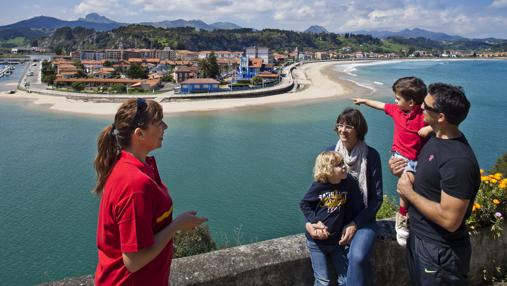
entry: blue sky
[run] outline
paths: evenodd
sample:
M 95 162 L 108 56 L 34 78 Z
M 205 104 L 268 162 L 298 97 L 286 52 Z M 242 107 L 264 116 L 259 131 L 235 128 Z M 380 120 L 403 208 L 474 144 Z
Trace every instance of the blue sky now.
M 209 23 L 221 21 L 233 22 L 241 26 L 259 29 L 266 28 L 274 28 L 301 31 L 312 25 L 320 25 L 332 32 L 345 32 L 361 30 L 384 30 L 397 31 L 407 28 L 417 27 L 433 31 L 478 38 L 494 37 L 507 39 L 507 0 L 446 1 L 428 0 L 386 0 L 382 1 L 360 0 L 349 1 L 333 0 L 202 0 L 51 0 L 47 1 L 33 0 L 20 0 L 3 5 L 0 13 L 0 25 L 5 25 L 36 16 L 45 15 L 67 20 L 74 20 L 91 12 L 96 12 L 118 22 L 135 23 L 149 21 L 173 20 L 181 18 L 186 20 L 199 19 Z

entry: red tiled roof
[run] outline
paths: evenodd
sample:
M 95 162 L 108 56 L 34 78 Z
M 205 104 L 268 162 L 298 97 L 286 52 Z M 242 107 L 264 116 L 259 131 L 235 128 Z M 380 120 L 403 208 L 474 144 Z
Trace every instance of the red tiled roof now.
M 262 73 L 258 73 L 257 76 L 263 78 L 278 78 L 278 74 L 276 74 L 268 72 L 260 72 Z
M 84 65 L 102 65 L 104 61 L 100 60 L 83 60 L 80 62 Z
M 73 64 L 65 63 L 61 63 L 63 64 L 58 64 L 58 67 L 61 68 L 76 68 Z
M 240 59 L 236 58 L 219 58 L 218 60 L 217 58 L 217 63 L 220 64 L 238 64 L 240 63 Z
M 177 66 L 175 69 L 175 73 L 183 73 L 196 72 L 200 69 L 198 67 L 190 66 L 191 67 L 185 66 Z
M 81 78 L 65 79 L 61 78 L 63 79 L 56 79 L 55 82 L 73 82 L 94 83 L 115 83 L 132 84 L 136 83 L 142 80 L 138 79 L 110 79 L 90 78 Z
M 259 58 L 254 58 L 252 59 L 251 60 L 251 67 L 257 68 L 261 68 L 262 66 L 262 64 L 263 60 Z
M 128 61 L 130 63 L 142 63 L 143 61 L 143 59 L 141 58 L 129 58 Z
M 114 72 L 115 70 L 114 68 L 108 67 L 103 67 L 105 68 L 101 68 L 100 71 L 101 72 Z
M 143 85 L 147 85 L 151 88 L 155 87 L 160 83 L 160 79 L 149 79 L 147 80 L 143 80 L 131 85 L 133 87 L 139 87 Z
M 169 60 L 165 60 L 167 61 L 163 61 L 159 62 L 162 64 L 171 65 L 191 65 L 191 62 L 189 61 L 179 61 Z

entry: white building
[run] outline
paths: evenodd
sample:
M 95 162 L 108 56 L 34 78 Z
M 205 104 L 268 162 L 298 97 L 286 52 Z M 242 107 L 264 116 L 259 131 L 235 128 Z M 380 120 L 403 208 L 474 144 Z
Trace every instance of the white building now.
M 270 48 L 264 47 L 258 47 L 254 47 L 246 48 L 245 51 L 245 56 L 250 59 L 256 58 L 260 58 L 263 60 L 263 64 L 271 64 L 273 63 L 273 59 L 272 54 L 269 49 Z

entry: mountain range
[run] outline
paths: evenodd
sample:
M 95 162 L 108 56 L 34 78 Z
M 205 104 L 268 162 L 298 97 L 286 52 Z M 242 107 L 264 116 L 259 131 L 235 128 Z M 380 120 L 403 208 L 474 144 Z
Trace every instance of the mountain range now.
M 99 31 L 107 31 L 115 29 L 122 26 L 126 26 L 130 24 L 117 22 L 95 13 L 91 13 L 82 18 L 72 21 L 61 20 L 53 17 L 43 16 L 34 17 L 29 19 L 20 21 L 9 25 L 0 26 L 0 40 L 6 40 L 17 37 L 24 37 L 31 40 L 50 34 L 59 28 L 66 27 L 74 28 L 75 27 L 82 27 Z M 200 20 L 192 20 L 188 21 L 181 19 L 171 21 L 149 22 L 138 23 L 138 24 L 164 28 L 188 27 L 192 27 L 197 29 L 210 31 L 220 29 L 224 30 L 237 29 L 243 28 L 233 23 L 225 22 L 219 22 L 208 24 Z
M 418 28 L 412 29 L 405 29 L 398 32 L 386 31 L 356 31 L 352 33 L 357 34 L 365 34 L 370 35 L 377 38 L 384 39 L 391 37 L 410 38 L 424 38 L 436 41 L 453 41 L 466 40 L 466 38 L 459 36 L 454 35 L 450 35 L 443 33 L 434 32 Z
M 19 46 L 28 46 L 45 37 L 51 36 L 59 29 L 65 27 L 71 28 L 81 27 L 99 32 L 108 31 L 131 25 L 131 23 L 120 23 L 95 13 L 91 13 L 82 18 L 72 21 L 61 20 L 53 17 L 41 16 L 36 17 L 0 27 L 0 48 L 9 48 Z M 473 49 L 477 47 L 484 47 L 498 45 L 504 45 L 506 40 L 490 38 L 486 39 L 469 39 L 459 36 L 433 32 L 417 28 L 412 29 L 406 29 L 398 32 L 386 31 L 357 31 L 350 33 L 341 33 L 348 34 L 364 35 L 379 39 L 392 39 L 397 42 L 407 45 L 413 45 L 425 48 L 440 48 L 448 44 L 455 44 L 466 49 Z M 158 28 L 165 28 L 191 27 L 201 31 L 231 30 L 242 29 L 242 27 L 230 22 L 219 22 L 208 24 L 200 20 L 188 20 L 178 19 L 173 21 L 146 22 L 136 23 L 136 25 L 152 26 Z M 319 34 L 332 34 L 322 26 L 314 25 L 304 31 L 304 33 Z M 244 32 L 255 32 L 255 29 L 244 29 Z
M 221 29 L 224 30 L 240 29 L 243 28 L 233 23 L 225 22 L 219 22 L 208 24 L 200 20 L 189 20 L 189 21 L 181 19 L 171 21 L 149 22 L 143 22 L 138 24 L 164 28 L 190 27 L 200 30 L 205 30 L 209 31 Z

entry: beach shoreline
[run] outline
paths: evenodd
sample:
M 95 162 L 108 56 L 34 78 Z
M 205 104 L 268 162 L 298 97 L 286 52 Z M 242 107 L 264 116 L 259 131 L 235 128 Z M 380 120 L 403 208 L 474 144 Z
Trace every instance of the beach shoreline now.
M 353 72 L 357 66 L 386 64 L 407 61 L 427 61 L 431 59 L 402 59 L 398 60 L 345 61 L 310 62 L 300 66 L 293 71 L 294 80 L 301 86 L 297 91 L 267 96 L 246 98 L 202 99 L 161 102 L 166 115 L 194 115 L 198 113 L 204 113 L 229 110 L 260 108 L 267 106 L 295 106 L 303 104 L 332 101 L 349 98 L 356 96 L 370 96 L 376 91 L 372 87 L 363 86 L 349 77 L 356 76 Z M 115 102 L 96 102 L 79 99 L 73 99 L 69 97 L 38 94 L 17 90 L 15 94 L 0 93 L 0 100 L 16 100 L 29 101 L 32 105 L 41 107 L 52 112 L 98 117 L 109 117 L 115 114 L 121 103 Z M 444 59 L 432 59 L 438 61 L 447 61 Z M 340 66 L 340 71 L 335 67 Z
M 354 62 L 319 62 L 306 64 L 294 70 L 294 78 L 303 87 L 297 91 L 261 97 L 230 99 L 220 99 L 194 100 L 162 102 L 165 114 L 172 115 L 192 114 L 234 109 L 254 108 L 266 106 L 297 105 L 312 102 L 332 101 L 345 98 L 354 93 L 364 93 L 364 89 L 347 80 L 340 79 L 340 72 L 335 69 L 335 65 L 346 65 Z M 105 102 L 95 102 L 73 99 L 65 97 L 39 94 L 17 90 L 15 94 L 0 93 L 0 100 L 20 100 L 25 103 L 28 99 L 31 104 L 41 106 L 50 111 L 95 116 L 113 116 L 121 103 Z

